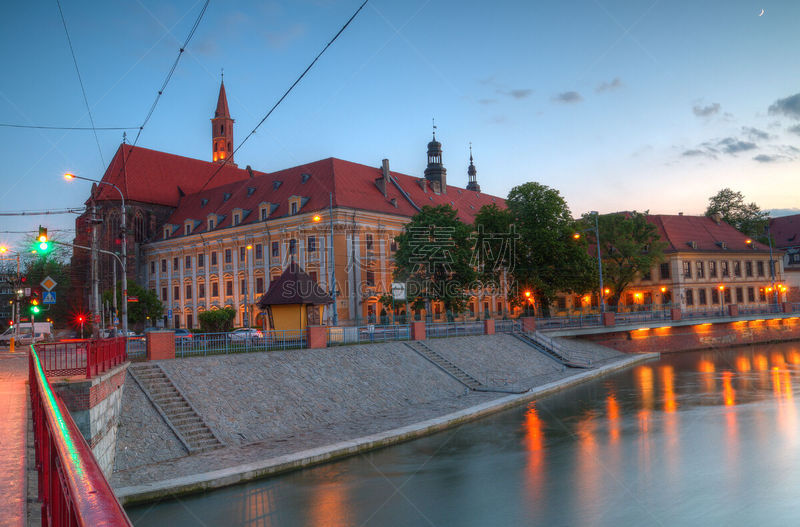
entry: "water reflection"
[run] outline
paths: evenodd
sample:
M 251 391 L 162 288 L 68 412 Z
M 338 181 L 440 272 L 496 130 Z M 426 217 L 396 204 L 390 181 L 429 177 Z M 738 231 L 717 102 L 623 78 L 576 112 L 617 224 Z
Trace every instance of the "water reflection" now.
M 488 525 L 736 525 L 793 524 L 796 514 L 794 490 L 800 487 L 800 425 L 795 394 L 800 367 L 800 348 L 796 343 L 671 355 L 597 381 L 590 382 L 450 431 L 357 457 L 261 482 L 158 505 L 147 513 L 145 507 L 129 509 L 135 525 L 196 525 L 199 517 L 208 525 L 286 526 L 403 525 L 471 526 Z

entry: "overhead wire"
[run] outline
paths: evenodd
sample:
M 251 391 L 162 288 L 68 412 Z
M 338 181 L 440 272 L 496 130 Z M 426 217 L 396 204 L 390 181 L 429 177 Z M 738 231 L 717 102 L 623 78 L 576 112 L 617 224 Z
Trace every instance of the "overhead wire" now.
M 57 126 L 35 125 L 28 125 L 12 123 L 0 123 L 0 127 L 2 127 L 32 129 L 59 130 L 88 131 L 107 131 L 112 130 L 116 131 L 121 130 L 126 130 L 137 129 L 139 126 L 123 127 L 75 127 Z
M 81 89 L 84 101 L 90 121 L 92 129 L 100 156 L 102 165 L 105 166 L 104 158 L 95 126 L 91 110 L 86 93 L 71 40 L 66 22 L 60 2 L 60 0 L 56 0 L 57 5 L 65 32 L 71 54 Z
M 240 143 L 234 150 L 230 156 L 226 158 L 212 174 L 203 185 L 200 190 L 204 189 L 229 161 L 234 155 L 258 129 L 283 101 L 314 65 L 325 52 L 337 39 L 351 23 L 368 2 L 370 0 L 365 0 L 347 21 L 311 62 L 307 67 L 263 117 L 254 128 Z

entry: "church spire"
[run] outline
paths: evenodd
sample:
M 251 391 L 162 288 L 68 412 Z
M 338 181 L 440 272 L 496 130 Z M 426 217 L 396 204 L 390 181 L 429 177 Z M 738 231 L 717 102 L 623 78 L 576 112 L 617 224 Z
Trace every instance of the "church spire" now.
M 229 164 L 236 166 L 233 162 L 233 125 L 234 121 L 230 116 L 224 83 L 224 78 L 221 81 L 217 105 L 212 122 L 212 149 L 213 161 L 222 163 L 227 159 Z
M 469 145 L 470 155 L 470 162 L 467 173 L 468 173 L 468 183 L 465 189 L 473 191 L 480 192 L 480 186 L 477 182 L 477 170 L 473 162 L 472 150 L 472 146 L 471 141 Z
M 431 186 L 436 193 L 446 194 L 447 190 L 446 177 L 446 170 L 443 165 L 442 158 L 442 147 L 441 143 L 437 141 L 435 136 L 436 126 L 437 125 L 433 124 L 433 136 L 431 142 L 428 143 L 428 148 L 427 157 L 428 163 L 424 173 L 425 178 L 429 181 Z

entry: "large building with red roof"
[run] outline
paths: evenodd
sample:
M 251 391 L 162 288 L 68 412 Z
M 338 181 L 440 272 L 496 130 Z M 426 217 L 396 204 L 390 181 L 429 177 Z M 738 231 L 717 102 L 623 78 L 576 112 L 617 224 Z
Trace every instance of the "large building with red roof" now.
M 422 178 L 391 171 L 387 159 L 374 167 L 333 158 L 329 158 L 267 174 L 233 164 L 233 123 L 222 83 L 212 123 L 212 161 L 204 161 L 122 144 L 101 179 L 119 188 L 125 196 L 128 222 L 128 275 L 158 294 L 165 306 L 165 324 L 170 327 L 196 327 L 199 312 L 229 306 L 237 310 L 236 324 L 245 324 L 245 306 L 253 307 L 271 282 L 294 259 L 326 290 L 330 290 L 331 272 L 335 275 L 338 295 L 335 310 L 340 321 L 376 320 L 380 315 L 379 297 L 390 290 L 395 239 L 409 219 L 426 205 L 451 205 L 463 221 L 470 222 L 483 205 L 504 206 L 504 199 L 481 193 L 471 154 L 466 189 L 447 184 L 441 144 L 434 136 L 427 148 L 428 165 Z M 101 248 L 120 251 L 120 194 L 109 185 L 95 185 L 87 204 L 87 212 L 76 220 L 76 244 L 89 245 L 92 222 L 89 207 L 96 204 Z M 469 306 L 476 316 L 508 309 L 504 298 L 475 299 Z M 89 270 L 87 254 L 77 253 L 72 263 L 87 270 L 83 295 L 88 298 Z M 111 259 L 100 257 L 100 275 L 105 278 L 102 289 L 110 288 Z M 250 324 L 258 324 L 256 309 L 251 309 Z M 325 316 L 333 317 L 333 306 Z
M 792 215 L 774 218 L 770 220 L 770 231 L 776 247 L 783 252 L 783 266 L 785 270 L 786 280 L 788 288 L 788 299 L 793 302 L 800 302 L 800 214 Z
M 772 303 L 785 300 L 786 284 L 782 262 L 782 252 L 750 238 L 716 216 L 700 216 L 655 214 L 647 217 L 648 221 L 656 226 L 660 238 L 666 245 L 664 250 L 665 260 L 632 283 L 623 294 L 620 304 L 626 309 L 653 304 L 672 304 L 686 312 L 728 309 L 729 305 L 736 305 L 743 309 L 750 305 Z M 583 310 L 597 304 L 597 295 L 560 297 L 556 311 Z M 774 276 L 770 269 L 771 252 L 774 265 Z

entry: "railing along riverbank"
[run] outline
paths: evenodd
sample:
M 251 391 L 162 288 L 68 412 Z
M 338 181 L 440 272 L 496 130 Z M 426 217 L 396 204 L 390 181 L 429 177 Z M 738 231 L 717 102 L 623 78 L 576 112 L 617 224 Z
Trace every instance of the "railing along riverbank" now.
M 42 524 L 55 527 L 70 526 L 131 526 L 130 521 L 117 499 L 90 449 L 63 402 L 52 390 L 43 365 L 35 348 L 31 346 L 29 358 L 29 381 L 33 423 L 36 464 L 38 476 L 39 498 L 42 504 Z
M 107 339 L 98 339 L 76 340 L 52 343 L 44 343 L 36 345 L 43 368 L 48 376 L 69 376 L 84 375 L 89 378 L 103 373 L 127 360 L 126 338 L 122 337 Z

